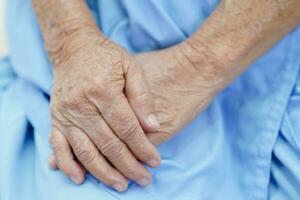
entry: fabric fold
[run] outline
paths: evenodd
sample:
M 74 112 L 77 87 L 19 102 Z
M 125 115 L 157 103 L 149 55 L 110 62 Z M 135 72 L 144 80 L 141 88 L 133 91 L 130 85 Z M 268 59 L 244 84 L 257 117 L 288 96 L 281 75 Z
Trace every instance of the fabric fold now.
M 9 58 L 0 61 L 0 200 L 48 200 L 53 199 L 62 200 L 70 198 L 77 200 L 87 199 L 120 200 L 133 200 L 137 199 L 152 200 L 198 200 L 207 199 L 211 200 L 227 199 L 264 200 L 268 198 L 274 200 L 279 197 L 294 197 L 299 193 L 294 189 L 299 183 L 299 172 L 294 168 L 299 158 L 300 105 L 299 96 L 300 88 L 298 75 L 300 64 L 299 59 L 300 47 L 298 42 L 300 38 L 300 28 L 296 29 L 284 38 L 218 95 L 204 112 L 200 114 L 177 135 L 158 147 L 162 160 L 162 165 L 156 169 L 149 169 L 153 175 L 153 184 L 144 189 L 131 182 L 126 193 L 117 193 L 89 175 L 83 185 L 76 186 L 60 172 L 49 170 L 47 161 L 51 150 L 48 139 L 51 128 L 49 101 L 52 83 L 52 66 L 47 55 L 35 15 L 30 1 L 18 0 L 9 0 L 7 4 L 7 27 Z M 218 4 L 219 0 L 188 0 L 184 1 L 168 0 L 123 0 L 89 0 L 89 7 L 102 32 L 108 37 L 131 52 L 137 53 L 165 48 L 180 42 L 197 30 Z M 290 173 L 295 179 L 290 180 Z

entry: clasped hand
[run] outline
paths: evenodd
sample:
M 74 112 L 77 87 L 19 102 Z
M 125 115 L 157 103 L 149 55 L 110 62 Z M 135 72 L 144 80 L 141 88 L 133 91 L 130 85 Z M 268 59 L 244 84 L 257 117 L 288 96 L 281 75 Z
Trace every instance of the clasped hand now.
M 82 34 L 73 38 L 62 48 L 50 54 L 54 64 L 54 82 L 51 100 L 52 122 L 52 131 L 50 139 L 53 149 L 53 154 L 50 158 L 50 165 L 57 167 L 78 184 L 83 183 L 85 170 L 89 172 L 99 180 L 119 191 L 127 190 L 127 179 L 133 180 L 141 186 L 145 186 L 151 183 L 151 175 L 143 164 L 153 167 L 159 166 L 160 158 L 155 146 L 167 140 L 182 128 L 207 106 L 217 91 L 224 86 L 224 82 L 217 69 L 207 56 L 196 54 L 193 58 L 185 54 L 193 49 L 186 42 L 164 50 L 135 55 L 131 55 L 122 48 L 110 41 L 101 39 L 96 33 Z

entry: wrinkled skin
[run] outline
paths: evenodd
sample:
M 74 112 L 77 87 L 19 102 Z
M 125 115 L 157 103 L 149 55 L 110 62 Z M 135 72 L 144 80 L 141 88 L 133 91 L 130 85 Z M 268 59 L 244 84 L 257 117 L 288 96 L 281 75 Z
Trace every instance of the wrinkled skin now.
M 133 180 L 142 185 L 148 185 L 151 177 L 137 161 L 141 161 L 151 166 L 157 166 L 157 153 L 154 148 L 145 137 L 143 129 L 152 143 L 157 144 L 164 142 L 175 134 L 208 105 L 215 93 L 246 69 L 249 65 L 286 34 L 299 24 L 300 18 L 299 12 L 300 2 L 296 0 L 270 1 L 249 0 L 245 1 L 231 0 L 223 0 L 214 12 L 196 33 L 184 42 L 190 45 L 179 45 L 180 48 L 173 48 L 145 54 L 138 55 L 134 59 L 120 48 L 101 37 L 95 36 L 96 25 L 93 20 L 89 10 L 84 1 L 74 1 L 52 0 L 47 1 L 33 0 L 33 4 L 37 13 L 48 52 L 54 64 L 54 71 L 55 77 L 53 94 L 51 102 L 53 121 L 53 131 L 50 137 L 55 156 L 50 158 L 51 164 L 56 165 L 76 183 L 81 183 L 83 179 L 83 168 L 87 168 L 96 178 L 120 191 L 124 191 L 127 186 L 125 177 Z M 141 72 L 138 63 L 142 64 L 150 89 L 149 89 Z M 161 126 L 155 121 L 154 110 L 158 116 Z M 86 34 L 79 34 L 83 29 Z
M 212 59 L 205 56 L 203 56 L 203 60 L 199 59 L 200 55 L 194 55 L 197 57 L 197 61 L 193 62 L 193 58 L 188 58 L 183 54 L 184 47 L 180 46 L 180 47 L 136 55 L 134 59 L 136 63 L 141 65 L 148 84 L 150 93 L 154 100 L 154 110 L 160 124 L 160 127 L 158 131 L 147 132 L 147 136 L 152 143 L 156 145 L 163 143 L 173 136 L 181 129 L 185 126 L 208 105 L 217 91 L 224 87 L 224 79 L 221 72 L 218 67 L 212 65 Z M 50 164 L 53 168 L 56 166 L 55 156 L 50 157 Z M 81 171 L 86 171 L 83 167 Z
M 150 88 L 150 91 L 154 99 L 156 114 L 161 125 L 159 132 L 148 132 L 147 135 L 151 142 L 156 145 L 161 144 L 176 134 L 181 129 L 185 126 L 197 115 L 207 107 L 218 90 L 222 89 L 225 85 L 224 79 L 220 70 L 217 66 L 213 66 L 212 58 L 202 55 L 196 54 L 197 61 L 187 57 L 184 52 L 186 48 L 185 44 L 177 47 L 164 50 L 141 54 L 137 55 L 135 58 L 137 62 L 141 64 L 148 83 Z M 198 59 L 202 57 L 204 59 Z
M 103 41 L 94 34 L 83 34 L 73 40 L 70 46 L 65 46 L 57 52 L 53 51 L 51 56 L 55 66 L 53 91 L 51 99 L 52 121 L 53 128 L 50 140 L 59 168 L 72 178 L 74 182 L 81 183 L 83 179 L 83 174 L 78 164 L 73 160 L 72 151 L 83 166 L 98 179 L 120 191 L 127 189 L 127 177 L 143 186 L 148 185 L 151 181 L 151 175 L 139 161 L 143 162 L 152 167 L 159 166 L 159 155 L 153 144 L 149 142 L 142 128 L 146 130 L 155 130 L 160 125 L 154 120 L 153 101 L 150 96 L 149 90 L 141 69 L 134 61 L 132 56 L 118 46 L 107 40 Z M 88 40 L 85 35 L 89 36 Z

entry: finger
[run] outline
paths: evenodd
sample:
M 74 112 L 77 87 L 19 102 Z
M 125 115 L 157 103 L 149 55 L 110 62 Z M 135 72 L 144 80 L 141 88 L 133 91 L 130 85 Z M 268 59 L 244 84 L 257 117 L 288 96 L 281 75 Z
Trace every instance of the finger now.
M 165 132 L 150 132 L 146 134 L 148 139 L 149 139 L 149 140 L 153 145 L 157 146 L 168 140 L 171 136 L 172 135 Z
M 133 66 L 135 67 L 130 67 L 127 74 L 131 74 L 125 77 L 126 80 L 125 91 L 126 96 L 139 121 L 142 127 L 145 131 L 156 131 L 159 129 L 160 125 L 157 119 L 155 114 L 154 99 L 153 99 L 151 94 L 146 80 L 142 70 L 139 66 Z
M 54 170 L 58 169 L 58 166 L 57 166 L 54 154 L 52 154 L 49 156 L 48 163 L 50 168 Z
M 81 184 L 83 182 L 84 178 L 84 174 L 81 168 L 78 163 L 74 160 L 72 152 L 68 143 L 65 137 L 58 129 L 54 128 L 52 133 L 51 136 L 51 143 L 56 160 L 56 164 L 59 168 L 61 170 L 69 177 L 70 177 L 73 182 L 77 184 Z
M 126 98 L 124 94 L 110 102 L 102 104 L 98 102 L 100 109 L 105 120 L 109 125 L 114 132 L 129 148 L 137 158 L 152 167 L 157 167 L 160 163 L 160 158 L 158 153 L 154 145 L 149 142 L 147 138 L 139 124 L 139 123 Z
M 51 154 L 49 157 L 49 158 L 48 162 L 51 169 L 55 170 L 59 169 L 57 165 L 57 162 L 54 154 Z M 75 159 L 78 164 L 82 170 L 85 175 L 86 171 L 86 170 L 82 164 L 78 161 L 76 160 L 78 159 Z
M 103 118 L 99 115 L 91 115 L 88 121 L 84 123 L 85 125 L 84 129 L 87 133 L 93 142 L 97 146 L 100 151 L 111 163 L 114 166 L 123 174 L 130 179 L 136 182 L 142 186 L 146 186 L 151 183 L 151 175 L 147 170 L 133 155 L 124 143 L 116 136 L 108 125 Z
M 78 159 L 89 172 L 94 176 L 105 184 L 110 186 L 120 192 L 124 191 L 128 188 L 126 178 L 119 172 L 111 166 L 107 161 L 99 152 L 88 136 L 80 129 L 76 127 L 71 127 L 67 136 L 67 138 L 71 145 L 74 153 Z

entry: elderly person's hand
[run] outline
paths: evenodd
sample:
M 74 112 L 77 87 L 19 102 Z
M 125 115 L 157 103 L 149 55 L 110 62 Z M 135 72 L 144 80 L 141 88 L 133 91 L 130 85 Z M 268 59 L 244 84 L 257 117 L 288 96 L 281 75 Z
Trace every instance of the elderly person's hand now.
M 214 56 L 202 53 L 196 54 L 194 59 L 185 54 L 191 48 L 188 44 L 184 43 L 176 47 L 163 50 L 140 54 L 135 57 L 136 61 L 141 64 L 148 83 L 150 88 L 151 95 L 153 96 L 155 104 L 155 111 L 161 126 L 159 132 L 148 132 L 147 135 L 151 142 L 156 145 L 161 144 L 176 134 L 181 129 L 185 126 L 197 115 L 206 108 L 218 91 L 224 87 L 228 81 L 221 66 L 222 63 L 218 63 Z
M 160 123 L 160 127 L 158 131 L 148 131 L 147 135 L 149 139 L 153 144 L 157 145 L 164 142 L 174 135 L 189 122 L 207 106 L 217 92 L 225 86 L 226 81 L 222 69 L 217 63 L 213 56 L 206 54 L 197 54 L 197 61 L 192 62 L 192 58 L 184 53 L 192 48 L 188 44 L 184 43 L 176 47 L 154 52 L 139 54 L 134 57 L 136 64 L 141 65 L 149 86 L 149 91 L 154 100 L 154 111 Z M 56 167 L 58 159 L 55 153 L 54 157 L 50 157 L 50 165 Z M 52 141 L 63 140 L 63 137 L 53 133 Z M 134 105 L 132 109 L 136 109 L 138 105 Z M 84 169 L 82 168 L 82 174 Z M 92 126 L 92 124 L 87 125 Z
M 153 131 L 160 127 L 154 113 L 153 102 L 146 82 L 141 69 L 133 60 L 132 56 L 103 36 L 91 18 L 89 11 L 83 1 L 45 1 L 45 3 L 34 1 L 37 12 L 41 17 L 41 24 L 47 49 L 53 64 L 54 78 L 51 98 L 52 124 L 53 128 L 50 139 L 58 166 L 65 174 L 71 177 L 74 182 L 81 183 L 84 177 L 79 165 L 74 160 L 73 153 L 83 166 L 98 179 L 120 191 L 127 189 L 127 182 L 126 177 L 143 186 L 148 185 L 151 181 L 151 175 L 139 161 L 147 164 L 152 167 L 157 167 L 161 161 L 154 145 L 149 142 L 143 130 Z M 41 14 L 44 8 L 49 15 L 51 9 L 58 8 L 62 11 L 61 16 L 45 16 Z
M 151 130 L 147 131 L 147 135 L 152 143 L 158 144 L 163 142 L 172 136 L 205 108 L 209 103 L 215 94 L 229 83 L 242 72 L 256 59 L 299 22 L 299 13 L 295 7 L 299 7 L 299 1 L 293 1 L 296 6 L 289 6 L 284 8 L 271 6 L 269 2 L 255 1 L 257 5 L 250 2 L 234 1 L 223 1 L 213 15 L 209 17 L 205 24 L 200 28 L 196 34 L 183 43 L 171 48 L 155 52 L 146 53 L 135 56 L 135 62 L 141 64 L 148 83 L 150 88 L 150 92 L 154 99 L 155 105 L 155 111 L 161 124 L 159 131 Z M 55 156 L 50 159 L 52 166 L 58 161 Z M 268 8 L 271 14 L 267 16 L 264 15 L 265 11 L 263 8 Z M 136 105 L 132 105 L 134 110 Z
M 135 114 L 141 119 L 142 126 L 147 130 L 158 128 L 159 123 L 155 121 L 152 103 L 144 77 L 140 68 L 125 51 L 108 41 L 101 41 L 96 32 L 76 36 L 75 39 L 71 39 L 69 47 L 52 55 L 55 64 L 53 92 L 51 98 L 52 120 L 53 129 L 51 142 L 60 167 L 63 171 L 72 176 L 69 163 L 72 162 L 70 155 L 71 150 L 63 146 L 64 142 L 56 140 L 56 135 L 63 134 L 66 138 L 78 160 L 97 178 L 110 185 L 119 181 L 124 186 L 125 179 L 122 174 L 142 185 L 150 183 L 151 176 L 137 160 L 143 161 L 152 167 L 159 166 L 159 156 L 155 148 L 146 137 Z M 117 171 L 109 165 L 106 159 L 118 169 Z

